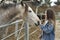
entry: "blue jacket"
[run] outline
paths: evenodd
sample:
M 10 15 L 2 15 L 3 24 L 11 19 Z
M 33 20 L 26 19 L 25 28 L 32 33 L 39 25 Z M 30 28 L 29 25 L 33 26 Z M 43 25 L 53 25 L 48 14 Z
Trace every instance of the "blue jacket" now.
M 49 22 L 47 22 L 46 25 L 40 25 L 41 30 L 43 30 L 43 32 L 41 40 L 55 40 L 54 37 L 55 39 L 54 27 L 52 23 L 50 25 Z

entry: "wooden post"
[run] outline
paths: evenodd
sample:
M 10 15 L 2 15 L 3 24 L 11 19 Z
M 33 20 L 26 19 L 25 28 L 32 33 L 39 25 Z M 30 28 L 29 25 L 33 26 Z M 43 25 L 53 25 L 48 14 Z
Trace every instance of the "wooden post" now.
M 15 32 L 16 30 L 15 36 L 17 39 L 18 40 L 17 36 L 18 38 L 18 30 L 17 32 L 18 28 L 18 23 L 14 24 L 16 25 L 15 28 Z
M 38 11 L 39 6 L 37 6 L 36 9 L 36 13 L 37 15 Z
M 29 26 L 28 19 L 27 17 L 24 24 L 25 32 L 24 40 L 29 40 Z

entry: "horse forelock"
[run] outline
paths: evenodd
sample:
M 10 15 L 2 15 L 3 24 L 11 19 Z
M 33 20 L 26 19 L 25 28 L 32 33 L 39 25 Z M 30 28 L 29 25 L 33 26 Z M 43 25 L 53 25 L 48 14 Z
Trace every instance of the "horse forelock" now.
M 23 14 L 23 20 L 25 20 L 25 19 L 28 15 L 28 6 L 25 2 L 24 6 L 25 10 Z
M 29 5 L 25 4 L 25 12 L 29 11 L 28 10 L 28 6 Z

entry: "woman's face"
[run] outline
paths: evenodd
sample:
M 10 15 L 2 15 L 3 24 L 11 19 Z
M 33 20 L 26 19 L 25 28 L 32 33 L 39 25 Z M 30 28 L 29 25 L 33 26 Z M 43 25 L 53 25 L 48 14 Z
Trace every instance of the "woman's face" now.
M 45 20 L 47 20 L 47 13 L 45 11 Z

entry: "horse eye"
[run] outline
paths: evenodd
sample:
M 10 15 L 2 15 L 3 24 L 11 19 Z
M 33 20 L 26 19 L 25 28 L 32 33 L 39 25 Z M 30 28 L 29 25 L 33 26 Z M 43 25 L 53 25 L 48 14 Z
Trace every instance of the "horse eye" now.
M 30 9 L 29 12 L 32 12 Z

